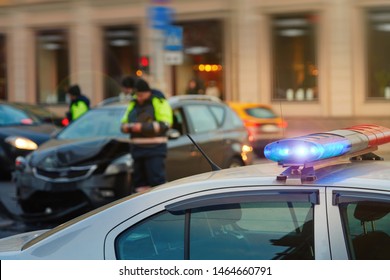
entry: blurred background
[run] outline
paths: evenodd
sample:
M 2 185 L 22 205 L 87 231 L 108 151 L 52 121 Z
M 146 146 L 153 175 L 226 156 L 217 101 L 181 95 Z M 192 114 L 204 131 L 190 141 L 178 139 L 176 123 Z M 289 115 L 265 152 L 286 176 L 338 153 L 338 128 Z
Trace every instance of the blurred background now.
M 282 116 L 290 119 L 291 124 L 314 120 L 317 129 L 323 124 L 321 120 L 335 120 L 338 125 L 342 120 L 374 121 L 378 124 L 389 126 L 390 105 L 390 0 L 153 0 L 0 0 L 0 100 L 36 103 L 62 114 L 67 109 L 65 89 L 71 84 L 78 83 L 94 105 L 105 98 L 118 95 L 121 91 L 119 82 L 124 75 L 136 75 L 144 77 L 168 96 L 185 94 L 190 80 L 194 80 L 199 93 L 211 92 L 226 101 L 257 102 L 271 105 Z M 168 26 L 177 28 L 171 32 Z
M 37 104 L 64 117 L 69 105 L 66 93 L 68 86 L 77 83 L 94 106 L 106 98 L 121 95 L 120 81 L 125 75 L 139 76 L 149 81 L 152 87 L 162 90 L 167 97 L 191 93 L 218 96 L 225 102 L 260 103 L 269 106 L 288 123 L 283 136 L 288 137 L 368 123 L 390 127 L 390 0 L 67 0 L 0 0 L 0 101 Z M 16 205 L 14 186 L 12 182 L 0 182 L 0 197 L 10 196 L 12 203 Z M 384 145 L 385 158 L 390 157 L 390 145 Z M 21 231 L 17 225 L 4 235 Z M 10 222 L 0 220 L 0 227 L 7 228 Z

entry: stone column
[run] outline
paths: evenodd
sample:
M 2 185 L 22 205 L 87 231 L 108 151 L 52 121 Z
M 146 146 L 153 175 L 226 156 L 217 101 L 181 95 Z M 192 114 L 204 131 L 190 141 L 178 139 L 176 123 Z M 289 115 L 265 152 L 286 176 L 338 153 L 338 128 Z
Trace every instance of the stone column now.
M 93 25 L 90 18 L 90 8 L 84 4 L 76 2 L 74 10 L 74 25 L 71 31 L 71 52 L 70 50 L 71 58 L 71 64 L 70 69 L 71 83 L 75 83 L 79 84 L 84 94 L 90 98 L 92 105 L 94 105 L 103 99 L 102 90 L 97 90 L 98 87 L 95 81 L 96 77 L 102 75 L 102 73 L 99 74 L 96 68 L 97 62 L 103 59 L 98 55 L 103 55 L 96 46 L 101 46 L 101 41 L 98 35 L 99 34 Z
M 354 97 L 352 83 L 353 79 L 352 72 L 352 49 L 351 34 L 352 30 L 351 21 L 351 15 L 352 5 L 349 0 L 331 0 L 330 6 L 327 15 L 329 38 L 329 57 L 328 61 L 329 71 L 329 90 L 328 94 L 329 106 L 329 112 L 331 116 L 353 116 L 353 101 Z
M 9 70 L 9 100 L 12 101 L 29 102 L 33 103 L 36 101 L 35 90 L 29 83 L 29 63 L 33 57 L 31 57 L 31 53 L 33 53 L 30 40 L 31 33 L 27 28 L 25 22 L 25 15 L 21 12 L 15 12 L 11 17 L 12 21 L 11 30 L 8 34 L 9 46 L 9 55 L 7 61 L 10 65 Z
M 231 99 L 238 99 L 243 102 L 259 102 L 260 98 L 259 94 L 258 51 L 258 40 L 259 36 L 258 31 L 259 18 L 253 0 L 243 0 L 241 1 L 235 1 L 233 27 L 232 43 L 237 46 L 233 49 L 233 60 L 232 62 L 236 72 L 232 74 L 232 79 L 236 79 L 236 84 L 233 83 L 233 88 L 238 87 L 238 96 L 232 93 Z

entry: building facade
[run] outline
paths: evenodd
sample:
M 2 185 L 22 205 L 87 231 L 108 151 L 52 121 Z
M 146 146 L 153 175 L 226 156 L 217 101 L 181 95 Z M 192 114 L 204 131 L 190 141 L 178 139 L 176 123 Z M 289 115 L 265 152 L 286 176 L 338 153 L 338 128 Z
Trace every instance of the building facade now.
M 390 54 L 387 50 L 390 43 L 390 0 L 177 0 L 163 1 L 141 0 L 0 0 L 0 99 L 43 104 L 60 112 L 66 110 L 66 88 L 71 84 L 78 83 L 94 105 L 106 98 L 120 93 L 120 79 L 125 75 L 143 75 L 153 86 L 162 89 L 168 96 L 188 93 L 189 81 L 194 81 L 196 92 L 218 95 L 223 99 L 247 102 L 259 102 L 273 105 L 276 111 L 283 110 L 283 116 L 336 117 L 390 116 Z M 158 64 L 164 54 L 158 32 L 150 26 L 149 8 L 153 5 L 166 5 L 174 10 L 173 24 L 183 28 L 183 63 L 179 65 Z M 139 65 L 143 58 L 151 65 L 149 73 Z

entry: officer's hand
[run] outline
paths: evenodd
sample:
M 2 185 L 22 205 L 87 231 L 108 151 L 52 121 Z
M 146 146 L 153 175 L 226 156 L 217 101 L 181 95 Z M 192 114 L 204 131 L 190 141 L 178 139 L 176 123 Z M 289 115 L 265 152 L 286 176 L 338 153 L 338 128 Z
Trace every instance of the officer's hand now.
M 140 123 L 133 123 L 131 126 L 130 131 L 134 133 L 134 132 L 136 133 L 141 132 L 142 126 L 142 124 Z
M 129 123 L 131 124 L 126 123 L 121 125 L 121 131 L 124 133 L 134 133 L 141 132 L 142 128 L 142 124 L 140 123 Z
M 126 123 L 124 124 L 122 124 L 121 127 L 121 131 L 124 133 L 130 133 L 131 131 L 131 125 Z

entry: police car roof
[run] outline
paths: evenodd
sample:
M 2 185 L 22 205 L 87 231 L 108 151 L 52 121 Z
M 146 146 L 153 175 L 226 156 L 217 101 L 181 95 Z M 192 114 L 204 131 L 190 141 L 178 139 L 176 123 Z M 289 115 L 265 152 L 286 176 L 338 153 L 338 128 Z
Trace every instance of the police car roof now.
M 210 185 L 223 187 L 236 186 L 267 185 L 267 186 L 278 185 L 297 185 L 297 181 L 292 184 L 288 181 L 277 181 L 276 177 L 283 172 L 285 168 L 279 166 L 275 163 L 266 163 L 227 169 L 205 173 L 181 179 L 165 184 L 157 188 L 168 188 L 183 185 L 196 185 L 197 190 L 208 189 Z M 330 186 L 337 186 L 371 188 L 390 191 L 390 162 L 382 161 L 374 161 L 369 160 L 365 161 L 359 161 L 331 166 L 325 167 L 318 170 L 316 174 L 318 179 L 313 182 L 307 183 L 298 183 L 298 185 Z

